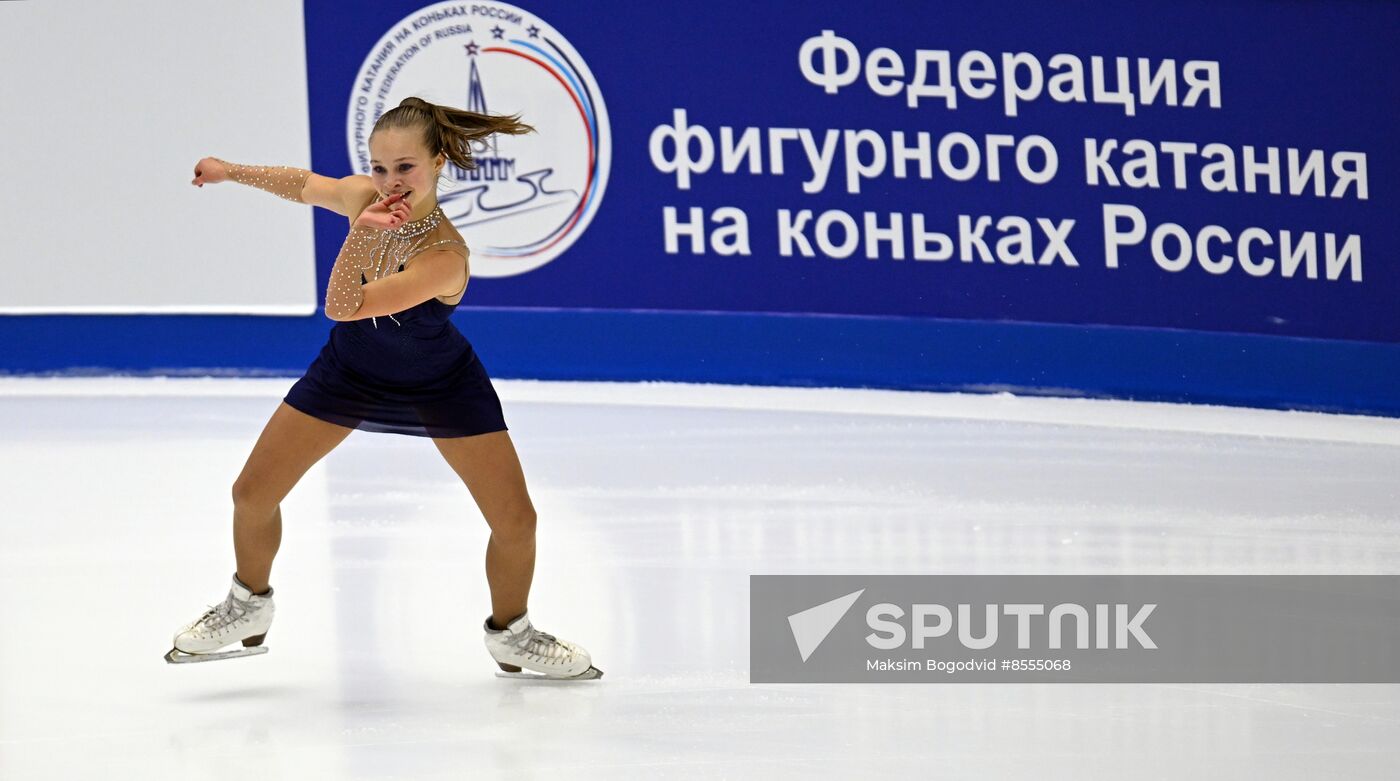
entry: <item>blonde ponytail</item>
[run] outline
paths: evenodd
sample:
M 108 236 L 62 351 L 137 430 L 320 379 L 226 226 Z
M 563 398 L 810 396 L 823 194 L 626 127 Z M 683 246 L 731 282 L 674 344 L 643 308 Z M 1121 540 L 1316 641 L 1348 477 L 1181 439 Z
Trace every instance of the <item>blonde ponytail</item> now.
M 472 155 L 472 143 L 483 140 L 495 133 L 518 135 L 536 131 L 533 127 L 519 121 L 521 115 L 507 116 L 488 115 L 431 103 L 413 95 L 404 99 L 397 107 L 386 112 L 376 121 L 372 134 L 384 129 L 405 128 L 419 131 L 428 150 L 434 155 L 441 153 L 462 169 L 471 170 L 477 167 Z

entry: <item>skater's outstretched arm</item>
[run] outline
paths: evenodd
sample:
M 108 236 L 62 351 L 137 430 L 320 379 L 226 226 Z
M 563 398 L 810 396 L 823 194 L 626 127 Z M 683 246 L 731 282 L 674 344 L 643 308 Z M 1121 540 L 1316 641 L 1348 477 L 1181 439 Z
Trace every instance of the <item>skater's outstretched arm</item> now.
M 284 166 L 242 165 L 207 156 L 196 163 L 193 184 L 201 187 L 205 184 L 232 181 L 264 190 L 287 200 L 322 207 L 348 217 L 363 205 L 373 191 L 373 184 L 368 176 L 358 175 L 336 178 L 322 176 L 306 169 Z

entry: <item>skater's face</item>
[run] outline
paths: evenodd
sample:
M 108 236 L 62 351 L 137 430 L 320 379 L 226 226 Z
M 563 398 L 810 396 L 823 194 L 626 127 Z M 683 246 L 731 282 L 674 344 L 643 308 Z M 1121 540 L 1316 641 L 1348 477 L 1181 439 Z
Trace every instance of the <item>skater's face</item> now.
M 407 129 L 395 128 L 374 133 L 369 142 L 371 158 L 371 178 L 377 190 L 386 197 L 396 193 L 406 193 L 406 199 L 416 214 L 418 206 L 436 198 L 435 183 L 445 159 L 443 154 L 431 155 L 423 144 L 421 135 Z

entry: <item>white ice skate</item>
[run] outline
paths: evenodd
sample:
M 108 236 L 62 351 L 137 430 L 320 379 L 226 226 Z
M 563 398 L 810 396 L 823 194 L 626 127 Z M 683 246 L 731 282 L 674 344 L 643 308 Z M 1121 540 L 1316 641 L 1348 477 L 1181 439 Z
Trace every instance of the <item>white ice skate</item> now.
M 489 617 L 484 623 L 485 645 L 503 672 L 498 672 L 497 677 L 535 679 L 590 680 L 602 677 L 602 671 L 592 666 L 590 654 L 579 646 L 535 629 L 530 623 L 527 612 L 513 621 L 503 630 L 492 629 Z
M 273 592 L 271 588 L 264 595 L 255 595 L 235 575 L 229 593 L 222 603 L 212 606 L 198 619 L 182 628 L 174 637 L 174 647 L 163 657 L 169 663 L 186 663 L 210 661 L 262 654 L 269 650 L 262 645 L 274 616 Z M 244 648 L 216 653 L 217 649 L 240 640 Z

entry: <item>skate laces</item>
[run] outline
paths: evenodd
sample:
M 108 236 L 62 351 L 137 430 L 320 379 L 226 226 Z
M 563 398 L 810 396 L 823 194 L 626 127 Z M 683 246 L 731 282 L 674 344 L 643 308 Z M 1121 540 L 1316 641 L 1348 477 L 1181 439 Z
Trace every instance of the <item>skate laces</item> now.
M 251 609 L 251 603 L 238 600 L 231 592 L 222 603 L 215 605 L 210 605 L 208 610 L 197 623 L 202 625 L 210 631 L 217 631 L 234 622 L 246 616 Z
M 522 634 L 514 643 L 521 653 L 543 659 L 551 660 L 567 658 L 573 654 L 572 649 L 565 643 L 560 641 L 551 634 L 540 631 L 532 626 L 530 631 Z

